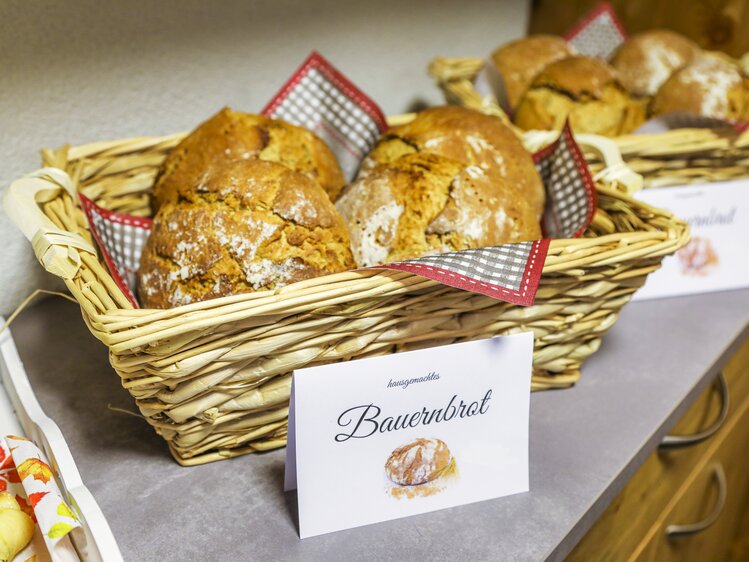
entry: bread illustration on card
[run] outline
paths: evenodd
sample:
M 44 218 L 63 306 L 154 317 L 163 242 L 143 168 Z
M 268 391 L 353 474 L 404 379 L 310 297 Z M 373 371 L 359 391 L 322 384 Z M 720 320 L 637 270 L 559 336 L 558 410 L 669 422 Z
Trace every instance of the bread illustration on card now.
M 444 441 L 436 438 L 418 438 L 393 450 L 385 464 L 385 472 L 389 483 L 388 490 L 390 495 L 398 499 L 432 495 L 441 491 L 446 488 L 449 481 L 457 476 L 457 465 L 454 456 Z
M 719 263 L 718 255 L 709 239 L 700 237 L 693 237 L 687 246 L 683 248 L 676 254 L 681 264 L 681 271 L 683 275 L 692 276 L 707 276 Z

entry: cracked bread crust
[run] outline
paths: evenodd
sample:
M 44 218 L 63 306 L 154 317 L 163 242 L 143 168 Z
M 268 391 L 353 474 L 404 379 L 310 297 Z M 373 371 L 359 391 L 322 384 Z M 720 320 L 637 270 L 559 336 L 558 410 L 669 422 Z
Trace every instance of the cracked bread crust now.
M 468 166 L 476 166 L 488 174 L 501 178 L 500 184 L 512 183 L 531 202 L 539 220 L 543 213 L 545 202 L 545 192 L 543 184 L 531 157 L 513 131 L 497 118 L 471 109 L 457 106 L 443 106 L 428 109 L 418 114 L 414 120 L 406 124 L 389 129 L 378 142 L 362 164 L 359 177 L 363 177 L 379 166 L 388 165 L 404 155 L 418 153 L 430 153 L 450 159 Z
M 714 55 L 704 54 L 675 72 L 661 86 L 652 101 L 652 115 L 666 115 L 670 113 L 691 113 L 719 119 L 744 121 L 749 119 L 749 80 L 738 67 Z
M 544 69 L 548 64 L 573 55 L 575 50 L 562 38 L 550 35 L 534 35 L 510 42 L 495 50 L 491 56 L 492 62 L 503 80 L 510 107 L 514 109 L 536 75 Z
M 619 46 L 612 56 L 610 63 L 617 72 L 622 83 L 633 95 L 652 97 L 673 72 L 695 59 L 701 53 L 698 45 L 686 37 L 672 31 L 663 29 L 655 29 L 636 34 Z
M 443 475 L 453 461 L 453 456 L 446 444 L 441 439 L 431 438 L 419 438 L 394 450 L 386 462 L 385 469 L 387 476 L 391 482 L 403 486 L 413 486 L 429 482 Z
M 590 57 L 576 56 L 564 59 L 547 66 L 534 80 L 519 104 L 514 117 L 514 123 L 525 130 L 560 130 L 568 118 L 574 132 L 616 136 L 632 132 L 645 121 L 647 101 L 632 96 L 620 83 L 614 70 L 603 61 Z
M 489 173 L 477 166 L 469 166 L 442 156 L 426 153 L 414 153 L 401 156 L 389 164 L 375 168 L 345 189 L 336 206 L 349 227 L 352 249 L 357 265 L 364 267 L 451 251 L 539 239 L 542 231 L 535 210 L 518 185 L 506 179 Z
M 153 189 L 153 208 L 156 212 L 164 202 L 175 202 L 183 194 L 191 191 L 212 168 L 224 165 L 231 161 L 256 158 L 280 163 L 317 181 L 333 201 L 345 184 L 345 179 L 336 158 L 323 140 L 309 130 L 289 124 L 281 120 L 224 109 L 200 125 L 180 142 L 167 157 Z
M 168 308 L 224 296 L 279 287 L 308 278 L 349 269 L 354 267 L 346 225 L 323 189 L 317 182 L 280 164 L 256 159 L 235 161 L 212 171 L 191 191 L 182 193 L 179 201 L 164 203 L 155 218 L 152 232 L 141 255 L 138 292 L 141 306 L 148 308 Z

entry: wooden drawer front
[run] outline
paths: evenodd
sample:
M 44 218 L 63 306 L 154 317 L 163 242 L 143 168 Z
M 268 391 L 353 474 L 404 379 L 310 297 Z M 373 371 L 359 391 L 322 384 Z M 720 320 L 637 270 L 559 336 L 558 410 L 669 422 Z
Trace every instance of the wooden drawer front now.
M 717 435 L 701 443 L 685 448 L 657 452 L 649 457 L 620 494 L 568 557 L 570 561 L 585 561 L 592 560 L 611 561 L 626 560 L 642 542 L 643 538 L 666 508 L 695 466 L 709 449 Z M 711 427 L 720 416 L 722 404 L 721 394 L 717 385 L 711 385 L 695 401 L 670 433 L 677 435 L 693 435 Z M 727 364 L 723 371 L 729 394 L 729 412 L 725 424 L 729 424 L 736 413 L 737 407 L 749 397 L 749 339 L 747 339 Z
M 747 469 L 749 445 L 749 398 L 736 409 L 734 415 L 716 440 L 712 442 L 707 453 L 685 480 L 675 496 L 631 558 L 640 562 L 701 561 L 718 561 L 728 559 L 733 539 L 739 533 L 749 493 L 749 473 Z M 673 525 L 692 524 L 707 520 L 715 513 L 719 514 L 712 525 L 694 534 L 668 538 L 667 529 L 674 530 Z M 725 500 L 720 510 L 719 487 L 716 472 L 721 470 L 725 476 Z
M 568 557 L 568 561 L 587 561 L 591 560 L 610 561 L 625 560 L 637 547 L 699 460 L 709 448 L 711 438 L 694 446 L 656 453 L 650 456 L 589 532 L 581 541 Z M 681 435 L 690 435 L 698 432 L 713 424 L 720 414 L 721 406 L 721 397 L 716 385 L 710 385 L 693 404 L 674 430 Z
M 676 435 L 692 435 L 698 433 L 711 425 L 720 415 L 721 402 L 719 394 L 714 387 L 712 394 L 710 391 L 703 392 L 682 418 L 677 423 L 670 433 Z M 729 399 L 729 419 L 736 406 L 742 403 L 749 395 L 749 337 L 728 362 L 722 371 L 728 389 Z

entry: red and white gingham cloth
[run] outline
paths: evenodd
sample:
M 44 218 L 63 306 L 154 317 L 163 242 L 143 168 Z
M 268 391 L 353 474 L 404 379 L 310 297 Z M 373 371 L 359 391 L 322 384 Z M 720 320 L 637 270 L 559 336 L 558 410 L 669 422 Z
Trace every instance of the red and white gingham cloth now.
M 579 237 L 589 225 L 597 205 L 596 190 L 587 166 L 569 128 L 566 127 L 557 141 L 533 157 L 546 187 L 547 205 L 544 220 L 544 240 L 453 252 L 385 265 L 379 268 L 407 271 L 456 287 L 520 305 L 531 305 L 534 301 L 549 244 L 549 238 Z M 354 177 L 360 163 L 386 128 L 385 118 L 376 104 L 352 84 L 318 53 L 312 53 L 262 112 L 308 128 L 325 139 L 338 158 L 348 178 Z M 115 281 L 132 303 L 136 306 L 137 271 L 141 254 L 153 221 L 105 210 L 80 194 L 81 203 L 93 235 Z
M 602 2 L 588 14 L 563 36 L 580 54 L 602 58 L 607 60 L 617 47 L 627 39 L 627 35 L 622 24 L 611 5 L 607 2 Z
M 387 127 L 385 117 L 379 107 L 318 53 L 314 51 L 263 110 L 262 114 L 301 126 L 313 131 L 328 144 L 336 155 L 347 180 L 352 180 L 357 173 L 360 163 Z

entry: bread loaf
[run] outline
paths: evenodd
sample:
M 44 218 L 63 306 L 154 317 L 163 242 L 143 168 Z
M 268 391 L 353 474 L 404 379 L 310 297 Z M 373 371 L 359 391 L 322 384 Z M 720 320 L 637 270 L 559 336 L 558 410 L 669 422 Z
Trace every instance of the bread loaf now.
M 345 179 L 336 158 L 325 143 L 311 131 L 279 120 L 257 115 L 238 112 L 225 108 L 199 126 L 182 140 L 167 157 L 153 189 L 153 207 L 155 212 L 165 202 L 175 202 L 185 193 L 191 191 L 212 168 L 220 167 L 231 161 L 256 158 L 280 163 L 319 182 L 332 200 L 336 198 L 345 183 Z
M 166 200 L 159 210 L 140 261 L 138 293 L 141 305 L 147 308 L 167 308 L 244 292 L 276 288 L 301 280 L 354 267 L 346 226 L 321 186 L 307 176 L 277 163 L 255 159 L 234 161 L 221 167 L 212 167 L 191 190 L 182 190 L 178 201 Z
M 612 56 L 611 65 L 616 70 L 623 85 L 635 96 L 652 97 L 672 73 L 690 62 L 700 54 L 700 49 L 697 44 L 685 37 L 672 31 L 657 29 L 636 34 L 623 43 Z
M 385 469 L 388 478 L 391 482 L 403 486 L 412 486 L 427 483 L 441 476 L 450 466 L 453 461 L 452 455 L 448 447 L 442 440 L 433 438 L 419 438 L 393 451 L 386 462 Z
M 456 106 L 443 106 L 428 109 L 418 114 L 413 121 L 390 129 L 385 133 L 362 164 L 360 176 L 364 176 L 376 167 L 390 164 L 405 154 L 426 153 L 438 155 L 468 166 L 474 166 L 491 175 L 500 177 L 501 184 L 512 183 L 535 210 L 539 219 L 543 213 L 545 201 L 544 187 L 531 157 L 513 131 L 495 117 L 468 108 Z
M 537 211 L 520 186 L 508 178 L 487 171 L 476 165 L 467 166 L 458 161 L 431 153 L 409 153 L 387 164 L 376 167 L 345 189 L 336 205 L 349 228 L 355 261 L 360 266 L 370 266 L 432 254 L 507 243 L 539 239 L 541 234 Z
M 563 38 L 550 35 L 533 35 L 507 43 L 493 52 L 491 58 L 493 63 L 503 82 L 510 108 L 514 110 L 536 75 L 551 63 L 573 55 L 574 51 Z
M 646 114 L 646 101 L 634 98 L 619 82 L 613 69 L 603 61 L 591 57 L 575 56 L 558 61 L 548 66 L 535 78 L 519 104 L 514 117 L 515 123 L 523 129 L 560 130 L 568 118 L 575 133 L 589 133 L 612 136 L 622 135 L 631 132 L 644 122 Z
M 652 111 L 654 115 L 663 115 L 671 113 L 691 113 L 714 118 L 730 120 L 749 120 L 749 80 L 741 72 L 738 67 L 716 56 L 706 54 L 699 57 L 673 74 L 661 87 L 652 101 Z

